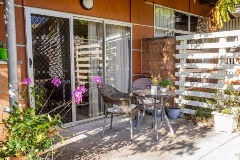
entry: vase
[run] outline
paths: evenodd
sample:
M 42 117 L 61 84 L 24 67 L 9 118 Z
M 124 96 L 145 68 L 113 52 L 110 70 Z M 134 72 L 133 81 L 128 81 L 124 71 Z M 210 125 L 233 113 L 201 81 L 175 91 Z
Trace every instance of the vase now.
M 166 92 L 166 88 L 160 87 L 160 92 Z
M 153 95 L 157 95 L 157 86 L 152 85 L 151 88 L 151 94 Z
M 3 60 L 7 60 L 8 59 L 7 54 L 7 52 L 5 48 L 0 48 L 0 59 Z

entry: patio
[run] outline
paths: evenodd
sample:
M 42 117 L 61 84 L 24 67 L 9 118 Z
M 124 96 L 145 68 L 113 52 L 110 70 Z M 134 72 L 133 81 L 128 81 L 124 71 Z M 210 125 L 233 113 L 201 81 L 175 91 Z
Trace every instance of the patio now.
M 214 131 L 213 127 L 203 124 L 195 125 L 192 121 L 181 118 L 174 120 L 170 120 L 176 135 L 172 135 L 164 123 L 163 128 L 159 129 L 159 141 L 155 141 L 154 129 L 151 128 L 151 116 L 147 115 L 143 121 L 139 132 L 134 134 L 134 140 L 130 142 L 129 125 L 128 118 L 123 116 L 114 117 L 114 122 L 112 131 L 109 130 L 110 118 L 107 119 L 107 127 L 105 131 L 105 136 L 101 138 L 101 134 L 103 121 L 102 119 L 77 126 L 71 128 L 67 131 L 61 131 L 62 135 L 69 138 L 62 144 L 55 145 L 59 150 L 53 158 L 60 159 L 112 159 L 116 160 L 127 159 L 131 160 L 136 159 L 182 159 L 186 160 L 187 159 L 227 159 L 236 160 L 240 159 L 240 152 L 237 146 L 240 142 L 240 132 L 238 131 L 232 134 L 228 134 Z

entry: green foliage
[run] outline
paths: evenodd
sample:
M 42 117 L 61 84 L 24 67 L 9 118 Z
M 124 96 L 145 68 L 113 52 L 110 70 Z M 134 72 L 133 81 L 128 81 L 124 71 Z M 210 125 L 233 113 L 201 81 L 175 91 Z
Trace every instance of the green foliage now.
M 232 114 L 232 107 L 239 108 L 240 104 L 238 97 L 240 94 L 240 92 L 234 90 L 232 85 L 228 85 L 226 90 L 220 90 L 218 89 L 214 90 L 214 94 L 213 98 L 216 100 L 209 103 L 209 104 L 213 105 L 220 113 L 227 114 Z
M 197 106 L 196 111 L 194 116 L 196 117 L 209 118 L 211 117 L 211 112 L 212 110 L 206 108 L 198 107 Z
M 195 113 L 192 118 L 197 122 L 198 122 L 208 121 L 208 123 L 210 119 L 211 121 L 212 116 L 211 114 L 212 110 L 208 108 L 196 107 L 196 109 Z
M 210 31 L 214 31 L 218 29 L 223 27 L 223 22 L 228 22 L 230 19 L 230 13 L 235 11 L 235 9 L 236 5 L 240 4 L 240 0 L 219 0 L 216 4 L 214 8 L 209 12 L 211 13 L 207 16 L 208 18 L 208 22 Z
M 161 81 L 160 80 L 158 84 L 160 85 L 158 86 L 165 87 L 169 87 L 167 86 L 171 87 L 172 85 L 172 83 L 170 79 L 167 78 Z
M 21 109 L 17 103 L 11 107 L 11 112 L 9 112 L 9 118 L 4 119 L 3 122 L 7 132 L 7 136 L 5 141 L 1 142 L 2 144 L 0 151 L 0 158 L 3 158 L 11 156 L 16 157 L 22 156 L 26 156 L 30 159 L 37 159 L 37 154 L 51 147 L 52 143 L 61 137 L 58 135 L 56 127 L 62 123 L 60 115 L 50 116 L 50 114 L 36 114 L 37 107 L 32 107 Z M 39 101 L 41 101 L 41 93 L 36 95 L 36 89 L 32 88 L 31 95 L 35 96 L 36 106 L 43 107 L 43 104 Z
M 214 95 L 212 98 L 208 98 L 191 96 L 185 96 L 186 100 L 190 100 L 195 101 L 202 102 L 206 103 L 214 109 L 217 109 L 220 113 L 227 114 L 231 114 L 233 113 L 232 108 L 237 108 L 235 112 L 240 109 L 240 101 L 238 97 L 239 95 L 240 97 L 240 91 L 238 91 L 234 90 L 232 85 L 228 85 L 226 90 L 214 89 L 209 89 L 208 92 L 210 93 L 214 93 Z

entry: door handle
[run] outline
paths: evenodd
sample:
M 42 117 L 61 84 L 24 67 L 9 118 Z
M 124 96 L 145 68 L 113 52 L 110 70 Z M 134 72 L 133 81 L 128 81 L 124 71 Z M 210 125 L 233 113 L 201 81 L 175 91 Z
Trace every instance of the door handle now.
M 29 66 L 31 69 L 32 65 L 32 60 L 33 59 L 29 58 Z

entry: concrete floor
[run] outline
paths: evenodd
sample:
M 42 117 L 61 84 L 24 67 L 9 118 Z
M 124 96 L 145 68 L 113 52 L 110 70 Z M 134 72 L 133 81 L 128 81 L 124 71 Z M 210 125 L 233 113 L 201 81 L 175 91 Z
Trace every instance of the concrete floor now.
M 101 133 L 103 121 L 102 119 L 100 120 L 84 124 L 70 128 L 66 131 L 61 131 L 62 135 L 69 138 L 62 144 L 58 145 L 58 152 L 53 156 L 58 160 L 71 160 L 90 159 L 113 160 L 146 160 L 144 159 L 158 160 L 162 159 L 167 160 L 225 160 L 240 160 L 240 131 L 230 134 L 215 132 L 213 128 L 206 125 L 194 125 L 192 121 L 183 119 L 171 120 L 170 121 L 175 132 L 174 136 L 170 133 L 166 125 L 159 129 L 159 141 L 155 141 L 155 133 L 151 126 L 151 116 L 147 115 L 144 119 L 139 132 L 135 132 L 133 141 L 130 141 L 129 122 L 127 116 L 122 116 L 114 117 L 114 122 L 112 131 L 109 130 L 109 126 L 110 118 L 107 122 L 108 125 L 105 132 L 105 136 L 101 138 Z

